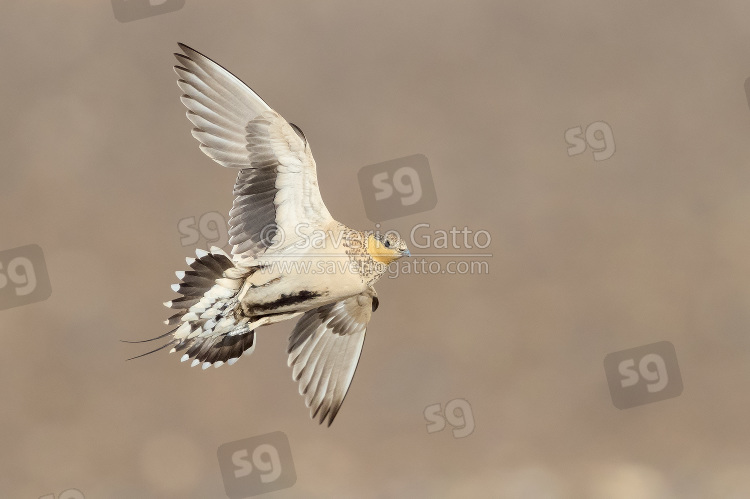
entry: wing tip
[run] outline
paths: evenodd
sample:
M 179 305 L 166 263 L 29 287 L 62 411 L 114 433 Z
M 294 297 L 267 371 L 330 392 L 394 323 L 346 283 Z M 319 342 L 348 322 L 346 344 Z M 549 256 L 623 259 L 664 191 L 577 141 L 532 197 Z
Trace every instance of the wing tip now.
M 175 55 L 183 55 L 188 57 L 189 58 L 192 53 L 194 53 L 202 55 L 201 53 L 186 44 L 181 42 L 177 42 L 178 47 L 182 50 L 183 54 L 175 53 Z

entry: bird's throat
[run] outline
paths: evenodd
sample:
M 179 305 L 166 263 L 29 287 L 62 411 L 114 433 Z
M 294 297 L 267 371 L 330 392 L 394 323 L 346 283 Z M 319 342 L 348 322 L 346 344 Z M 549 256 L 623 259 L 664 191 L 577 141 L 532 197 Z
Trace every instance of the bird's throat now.
M 377 239 L 370 235 L 367 240 L 367 248 L 368 252 L 376 262 L 387 265 L 398 259 L 401 256 L 399 251 L 387 248 Z

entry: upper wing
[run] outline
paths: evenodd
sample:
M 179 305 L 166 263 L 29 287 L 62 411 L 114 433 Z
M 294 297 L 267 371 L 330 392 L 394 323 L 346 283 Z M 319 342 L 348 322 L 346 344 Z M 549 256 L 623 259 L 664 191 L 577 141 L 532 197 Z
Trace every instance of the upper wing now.
M 332 423 L 342 404 L 354 375 L 364 342 L 366 329 L 372 313 L 377 308 L 378 302 L 374 289 L 370 287 L 366 292 L 341 301 L 320 307 L 306 312 L 298 322 L 290 336 L 288 365 L 293 368 L 293 378 L 298 381 L 300 394 L 305 395 L 305 401 L 311 412 L 311 419 L 319 415 L 320 424 L 328 417 L 328 426 Z
M 196 127 L 191 131 L 204 153 L 225 167 L 241 168 L 234 189 L 235 198 L 229 223 L 233 255 L 255 256 L 285 237 L 295 236 L 297 227 L 312 229 L 324 226 L 333 220 L 321 197 L 317 181 L 316 166 L 309 145 L 300 130 L 271 109 L 255 92 L 224 68 L 202 54 L 184 45 L 178 44 L 185 54 L 175 54 L 181 65 L 174 68 L 179 77 L 178 85 L 185 94 L 180 98 L 188 109 L 187 117 Z

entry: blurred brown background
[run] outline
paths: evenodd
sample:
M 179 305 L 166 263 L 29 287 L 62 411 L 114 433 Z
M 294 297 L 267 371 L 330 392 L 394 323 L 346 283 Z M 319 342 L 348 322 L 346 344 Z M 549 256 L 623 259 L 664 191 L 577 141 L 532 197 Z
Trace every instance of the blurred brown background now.
M 750 4 L 742 1 L 649 3 L 567 1 L 544 6 L 522 1 L 189 1 L 178 11 L 127 23 L 116 22 L 110 2 L 4 1 L 1 13 L 0 251 L 37 243 L 45 252 L 52 288 L 49 300 L 0 312 L 0 426 L 0 497 L 34 498 L 75 488 L 90 498 L 221 498 L 224 491 L 216 453 L 221 444 L 278 430 L 289 436 L 297 474 L 297 484 L 268 497 L 750 498 L 750 233 L 749 112 L 742 84 L 750 74 Z M 161 335 L 173 277 L 198 245 L 181 247 L 178 220 L 212 211 L 228 212 L 234 175 L 200 154 L 180 102 L 172 54 L 181 40 L 223 64 L 253 87 L 273 108 L 305 130 L 317 159 L 322 194 L 333 216 L 355 228 L 369 228 L 356 178 L 360 167 L 416 153 L 429 157 L 438 197 L 436 209 L 383 224 L 407 232 L 417 223 L 490 231 L 489 275 L 409 275 L 379 282 L 381 308 L 374 316 L 352 389 L 331 429 L 312 423 L 285 361 L 290 322 L 261 329 L 256 352 L 234 366 L 200 371 L 163 352 L 125 363 L 146 349 L 117 342 Z M 685 388 L 679 397 L 624 410 L 613 407 L 602 363 L 606 354 L 659 341 L 674 343 Z M 611 125 L 617 150 L 610 159 L 595 162 L 591 151 L 568 157 L 564 130 L 602 120 Z M 476 430 L 466 438 L 426 431 L 425 407 L 464 398 L 471 406 Z

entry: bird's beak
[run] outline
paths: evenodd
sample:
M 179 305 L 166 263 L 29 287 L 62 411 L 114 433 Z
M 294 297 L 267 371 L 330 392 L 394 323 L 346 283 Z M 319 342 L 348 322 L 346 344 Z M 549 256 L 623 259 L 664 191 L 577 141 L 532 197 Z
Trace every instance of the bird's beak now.
M 411 255 L 409 250 L 407 249 L 406 249 L 402 251 L 402 256 L 405 256 L 410 257 Z

